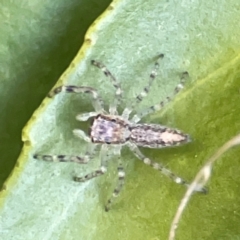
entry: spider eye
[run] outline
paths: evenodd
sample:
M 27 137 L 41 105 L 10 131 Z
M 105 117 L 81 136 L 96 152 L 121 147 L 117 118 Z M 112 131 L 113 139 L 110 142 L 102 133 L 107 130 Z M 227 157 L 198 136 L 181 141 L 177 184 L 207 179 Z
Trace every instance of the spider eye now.
M 111 119 L 112 122 L 116 122 L 116 119 Z

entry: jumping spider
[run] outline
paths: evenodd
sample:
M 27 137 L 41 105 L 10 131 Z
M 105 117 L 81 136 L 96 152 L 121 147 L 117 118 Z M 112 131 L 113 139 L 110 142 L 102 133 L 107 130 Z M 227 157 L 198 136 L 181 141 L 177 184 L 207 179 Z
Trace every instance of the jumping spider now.
M 183 133 L 179 130 L 156 124 L 152 124 L 138 123 L 142 118 L 149 114 L 159 110 L 177 94 L 182 89 L 188 73 L 184 72 L 179 84 L 175 88 L 173 96 L 169 97 L 165 100 L 142 111 L 138 112 L 129 120 L 129 116 L 138 104 L 146 97 L 153 82 L 157 74 L 157 70 L 159 66 L 158 60 L 155 62 L 155 66 L 151 73 L 148 84 L 136 98 L 130 107 L 126 107 L 121 115 L 118 114 L 117 107 L 122 99 L 122 90 L 120 84 L 108 69 L 102 63 L 92 60 L 91 64 L 102 70 L 106 77 L 109 77 L 116 90 L 114 101 L 110 105 L 108 114 L 103 107 L 103 102 L 96 89 L 90 87 L 80 86 L 60 86 L 51 91 L 48 96 L 51 97 L 61 92 L 74 93 L 87 93 L 92 95 L 92 103 L 95 111 L 77 115 L 76 119 L 80 121 L 86 121 L 90 118 L 94 118 L 88 136 L 82 130 L 76 129 L 72 131 L 76 136 L 88 142 L 88 144 L 85 156 L 61 155 L 43 155 L 35 154 L 34 158 L 47 161 L 64 162 L 75 162 L 81 164 L 86 164 L 93 157 L 95 148 L 101 144 L 100 156 L 101 160 L 101 166 L 95 171 L 88 174 L 83 177 L 74 176 L 73 180 L 77 182 L 84 182 L 96 177 L 104 174 L 107 170 L 107 162 L 111 155 L 118 155 L 118 182 L 111 197 L 110 197 L 105 206 L 105 211 L 109 210 L 114 200 L 119 194 L 124 184 L 125 173 L 121 161 L 121 149 L 124 145 L 128 146 L 135 156 L 146 164 L 161 172 L 178 184 L 189 186 L 187 182 L 166 168 L 160 163 L 153 162 L 140 151 L 138 147 L 157 148 L 161 148 L 171 146 L 176 146 L 190 141 L 189 135 Z M 206 193 L 205 188 L 199 186 L 196 191 Z M 161 53 L 157 59 L 161 59 L 165 56 Z

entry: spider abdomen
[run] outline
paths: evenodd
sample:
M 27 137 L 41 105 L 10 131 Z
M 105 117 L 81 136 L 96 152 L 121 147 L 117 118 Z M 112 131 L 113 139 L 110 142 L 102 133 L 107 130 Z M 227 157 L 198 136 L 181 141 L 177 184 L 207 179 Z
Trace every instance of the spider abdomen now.
M 138 125 L 130 126 L 131 135 L 129 140 L 139 146 L 151 148 L 161 148 L 169 146 L 174 146 L 185 143 L 190 141 L 190 139 L 189 135 L 185 134 L 180 131 L 176 129 L 168 128 L 168 127 L 156 124 L 136 124 Z

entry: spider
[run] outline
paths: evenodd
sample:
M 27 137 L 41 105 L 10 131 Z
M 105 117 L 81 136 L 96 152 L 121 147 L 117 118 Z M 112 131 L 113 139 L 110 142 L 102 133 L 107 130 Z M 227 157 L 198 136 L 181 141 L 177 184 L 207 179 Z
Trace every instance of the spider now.
M 163 53 L 157 56 L 154 69 L 151 72 L 148 84 L 136 98 L 130 106 L 125 108 L 121 115 L 118 114 L 117 108 L 122 100 L 122 90 L 120 84 L 108 69 L 100 62 L 92 60 L 91 64 L 102 70 L 106 77 L 109 77 L 116 90 L 114 101 L 110 104 L 109 113 L 104 110 L 103 106 L 103 102 L 96 89 L 84 86 L 61 86 L 54 89 L 47 96 L 52 97 L 60 92 L 75 93 L 86 93 L 92 95 L 92 104 L 95 111 L 81 114 L 76 116 L 76 120 L 85 121 L 92 118 L 92 122 L 88 135 L 83 131 L 77 128 L 72 132 L 78 137 L 88 142 L 85 155 L 84 156 L 64 155 L 45 155 L 35 154 L 33 158 L 47 161 L 62 162 L 73 162 L 86 165 L 93 156 L 98 145 L 101 146 L 100 152 L 101 166 L 96 170 L 82 177 L 74 176 L 73 180 L 77 182 L 84 182 L 107 173 L 107 162 L 112 155 L 118 156 L 118 165 L 117 169 L 118 175 L 118 181 L 112 195 L 105 205 L 106 212 L 110 209 L 112 204 L 121 191 L 124 184 L 125 172 L 121 160 L 121 150 L 124 145 L 128 146 L 135 156 L 144 163 L 161 172 L 178 184 L 189 186 L 189 183 L 182 178 L 176 175 L 160 163 L 155 162 L 148 158 L 140 151 L 139 147 L 156 148 L 162 148 L 172 146 L 176 146 L 185 143 L 190 142 L 189 134 L 185 134 L 178 130 L 161 125 L 153 124 L 137 123 L 145 116 L 161 109 L 183 88 L 185 80 L 188 75 L 187 71 L 183 73 L 179 84 L 176 86 L 172 97 L 167 97 L 166 100 L 136 113 L 130 120 L 130 115 L 135 109 L 136 105 L 140 103 L 147 95 L 153 82 L 156 77 L 159 66 L 158 60 L 164 58 Z M 194 191 L 206 193 L 206 189 L 199 185 Z

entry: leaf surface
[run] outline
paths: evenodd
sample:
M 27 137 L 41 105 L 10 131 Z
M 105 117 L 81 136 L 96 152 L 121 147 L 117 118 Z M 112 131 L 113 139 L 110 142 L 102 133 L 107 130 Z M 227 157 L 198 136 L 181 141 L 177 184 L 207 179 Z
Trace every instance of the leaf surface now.
M 180 2 L 151 0 L 147 1 L 114 1 L 99 19 L 94 22 L 86 35 L 85 43 L 71 64 L 58 81 L 57 86 L 64 84 L 94 87 L 98 90 L 107 106 L 114 96 L 114 88 L 101 71 L 89 65 L 92 58 L 105 63 L 120 82 L 125 93 L 121 109 L 130 104 L 132 100 L 143 88 L 147 83 L 157 54 L 164 53 L 165 57 L 160 64 L 159 74 L 148 97 L 144 100 L 139 109 L 161 101 L 173 92 L 174 87 L 178 84 L 181 73 L 187 70 L 191 76 L 185 88 L 164 110 L 146 117 L 144 121 L 162 124 L 181 129 L 192 136 L 193 142 L 178 148 L 158 149 L 143 149 L 144 154 L 158 162 L 162 162 L 173 171 L 186 179 L 192 179 L 204 161 L 220 146 L 240 130 L 239 115 L 240 111 L 239 102 L 240 65 L 239 52 L 239 15 L 240 4 L 235 1 L 214 1 L 207 3 L 184 1 Z M 92 111 L 90 96 L 61 94 L 53 99 L 45 99 L 29 121 L 23 132 L 24 148 L 12 175 L 6 183 L 1 195 L 1 232 L 6 240 L 16 236 L 21 239 L 167 239 L 170 224 L 179 202 L 185 191 L 184 187 L 175 184 L 156 171 L 138 161 L 130 151 L 124 150 L 122 156 L 127 174 L 125 188 L 109 213 L 105 213 L 103 207 L 116 183 L 116 161 L 112 160 L 106 176 L 81 184 L 72 181 L 73 172 L 81 176 L 96 169 L 100 165 L 98 156 L 90 163 L 84 166 L 70 163 L 62 164 L 37 161 L 32 158 L 34 153 L 51 154 L 84 154 L 86 144 L 72 135 L 72 130 L 76 128 L 87 130 L 87 124 L 76 122 L 75 117 L 78 113 Z M 239 147 L 226 154 L 214 170 L 214 175 L 209 187 L 210 191 L 207 196 L 196 193 L 180 225 L 178 235 L 179 239 L 233 239 L 240 236 L 240 231 L 237 223 L 239 219 L 239 172 L 238 165 Z

